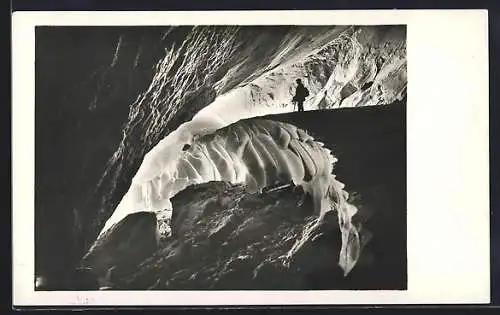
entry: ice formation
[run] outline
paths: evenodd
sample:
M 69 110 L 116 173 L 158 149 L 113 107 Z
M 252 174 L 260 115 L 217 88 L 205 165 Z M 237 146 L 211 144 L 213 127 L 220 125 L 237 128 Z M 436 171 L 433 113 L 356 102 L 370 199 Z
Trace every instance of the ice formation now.
M 260 193 L 264 188 L 285 183 L 292 183 L 303 188 L 304 192 L 312 195 L 315 211 L 320 219 L 327 211 L 337 211 L 342 237 L 342 247 L 340 255 L 339 264 L 347 274 L 352 269 L 358 259 L 360 250 L 360 233 L 350 220 L 358 210 L 347 202 L 348 194 L 343 190 L 344 185 L 335 179 L 333 168 L 336 159 L 323 143 L 315 141 L 307 132 L 287 123 L 261 119 L 243 120 L 225 127 L 215 120 L 205 119 L 195 119 L 184 124 L 165 138 L 146 155 L 141 166 L 133 179 L 129 190 L 103 228 L 101 235 L 128 215 L 135 212 L 144 211 L 154 212 L 163 219 L 172 212 L 171 198 L 190 185 L 205 183 L 212 181 L 225 181 L 235 184 L 244 184 L 250 193 Z
M 261 28 L 197 26 L 191 30 L 181 43 L 172 46 L 155 66 L 155 73 L 149 86 L 130 107 L 129 117 L 124 127 L 122 139 L 117 149 L 108 162 L 94 192 L 87 202 L 90 212 L 98 208 L 102 215 L 98 220 L 99 227 L 103 220 L 122 198 L 119 182 L 131 183 L 132 177 L 129 171 L 141 165 L 141 158 L 163 138 L 166 132 L 174 129 L 194 116 L 198 119 L 220 119 L 225 126 L 246 118 L 293 111 L 291 100 L 294 92 L 296 79 L 301 78 L 311 93 L 304 104 L 306 110 L 389 104 L 405 95 L 407 82 L 406 57 L 406 28 L 402 25 L 390 26 L 326 26 L 305 27 L 301 26 Z M 172 30 L 172 37 L 176 31 Z
M 310 45 L 313 49 L 300 49 L 286 59 L 272 62 L 265 72 L 248 80 L 236 87 L 220 95 L 210 104 L 198 112 L 196 116 L 207 115 L 215 115 L 229 123 L 245 118 L 293 111 L 292 98 L 296 87 L 295 80 L 300 77 L 311 93 L 303 105 L 306 110 L 388 104 L 403 98 L 406 93 L 407 80 L 406 61 L 406 45 L 404 41 L 404 28 L 390 27 L 385 30 L 366 27 L 349 27 L 344 30 L 332 30 L 323 34 L 328 41 L 323 41 L 321 36 Z M 293 50 L 293 42 L 287 42 L 283 51 Z M 221 85 L 229 79 L 224 76 Z

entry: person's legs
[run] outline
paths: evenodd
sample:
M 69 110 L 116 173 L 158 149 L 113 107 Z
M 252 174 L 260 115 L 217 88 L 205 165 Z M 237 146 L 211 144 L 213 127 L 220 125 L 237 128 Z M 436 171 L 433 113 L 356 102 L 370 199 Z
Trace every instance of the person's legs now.
M 303 102 L 299 101 L 298 104 L 298 111 L 300 112 L 304 111 L 303 106 Z

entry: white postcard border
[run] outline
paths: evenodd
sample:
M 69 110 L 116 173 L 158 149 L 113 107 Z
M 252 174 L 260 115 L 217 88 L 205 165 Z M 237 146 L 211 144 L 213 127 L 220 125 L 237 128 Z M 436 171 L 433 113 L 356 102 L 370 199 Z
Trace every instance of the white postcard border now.
M 488 28 L 487 10 L 367 10 L 363 11 L 228 11 L 174 12 L 15 12 L 12 19 L 13 69 L 12 143 L 13 165 L 13 305 L 300 305 L 323 304 L 416 304 L 490 303 L 489 203 Z M 34 291 L 34 101 L 34 48 L 35 42 L 34 27 L 38 25 L 186 25 L 215 25 L 236 24 L 241 25 L 384 25 L 407 24 L 408 73 L 407 145 L 408 235 L 408 291 L 135 291 L 72 291 L 46 292 Z

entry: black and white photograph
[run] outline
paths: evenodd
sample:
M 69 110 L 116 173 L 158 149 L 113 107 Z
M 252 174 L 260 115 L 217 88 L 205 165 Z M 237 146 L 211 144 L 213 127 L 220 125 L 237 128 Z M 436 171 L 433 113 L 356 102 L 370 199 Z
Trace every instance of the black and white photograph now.
M 13 20 L 13 277 L 16 305 L 156 305 L 160 306 L 388 304 L 488 302 L 489 291 L 488 122 L 487 81 L 487 15 L 482 11 L 368 11 L 198 12 L 70 12 L 18 14 Z
M 36 268 L 34 283 L 37 290 L 353 290 L 365 289 L 406 290 L 406 184 L 405 117 L 407 77 L 405 25 L 349 26 L 216 26 L 127 27 L 41 26 L 36 28 L 35 180 Z

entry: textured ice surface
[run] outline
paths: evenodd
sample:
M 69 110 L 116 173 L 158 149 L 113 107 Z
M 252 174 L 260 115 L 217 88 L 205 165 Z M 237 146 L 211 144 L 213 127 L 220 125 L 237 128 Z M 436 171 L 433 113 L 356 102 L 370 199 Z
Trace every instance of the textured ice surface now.
M 303 105 L 306 110 L 388 104 L 402 98 L 406 93 L 407 80 L 405 30 L 399 27 L 390 27 L 377 29 L 368 27 L 349 27 L 341 32 L 327 32 L 329 41 L 325 43 L 321 37 L 310 44 L 313 49 L 305 49 L 276 64 L 260 75 L 219 96 L 210 104 L 199 112 L 198 116 L 208 115 L 217 116 L 229 123 L 245 118 L 293 111 L 293 105 L 291 101 L 294 94 L 296 85 L 295 80 L 300 77 L 311 93 Z M 293 46 L 293 42 L 288 42 L 282 49 L 289 51 Z
M 121 183 L 131 184 L 133 170 L 138 168 L 144 156 L 169 132 L 194 116 L 220 119 L 225 126 L 243 119 L 263 115 L 289 112 L 293 110 L 291 102 L 297 78 L 301 78 L 311 93 L 304 105 L 306 110 L 386 104 L 404 96 L 406 92 L 406 27 L 401 26 L 335 26 L 268 28 L 223 27 L 201 26 L 193 28 L 181 43 L 166 50 L 166 55 L 155 65 L 155 73 L 149 86 L 130 107 L 129 117 L 124 127 L 122 141 L 108 163 L 95 191 L 102 192 L 93 195 L 87 203 L 93 212 L 97 206 L 101 214 L 96 226 L 101 227 L 123 196 Z
M 132 181 L 132 185 L 106 224 L 101 234 L 130 214 L 141 211 L 149 211 L 164 216 L 172 210 L 171 198 L 190 185 L 199 184 L 215 181 L 224 181 L 236 184 L 244 184 L 249 193 L 261 193 L 264 188 L 285 183 L 292 183 L 303 188 L 306 193 L 312 196 L 316 213 L 320 219 L 328 211 L 338 211 L 339 225 L 342 231 L 342 248 L 339 263 L 345 272 L 349 272 L 358 258 L 360 249 L 358 232 L 350 220 L 358 210 L 347 202 L 348 194 L 343 190 L 344 185 L 335 179 L 333 172 L 333 166 L 336 160 L 329 149 L 325 148 L 323 143 L 315 141 L 307 132 L 287 123 L 261 119 L 244 120 L 216 130 L 220 125 L 215 121 L 195 119 L 183 125 L 164 139 L 146 155 L 141 166 Z

